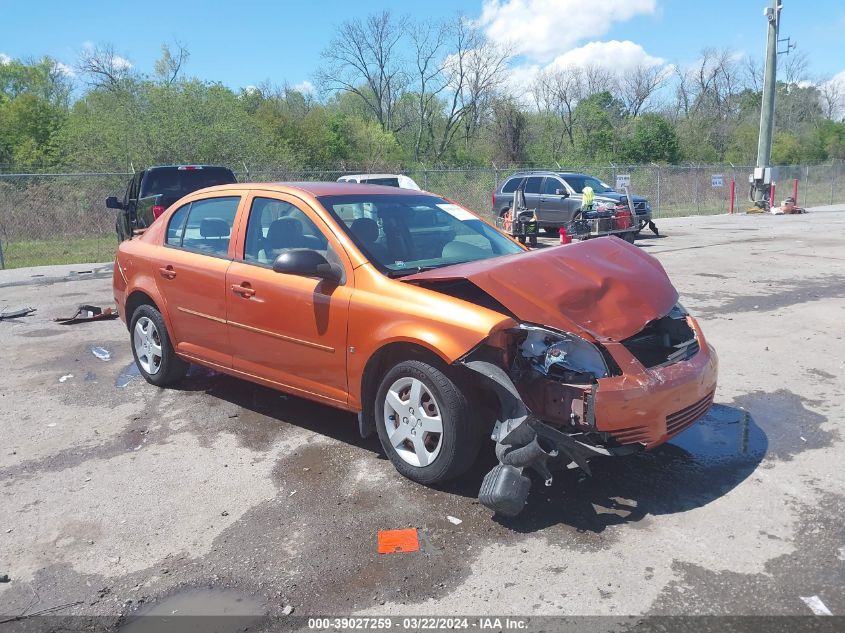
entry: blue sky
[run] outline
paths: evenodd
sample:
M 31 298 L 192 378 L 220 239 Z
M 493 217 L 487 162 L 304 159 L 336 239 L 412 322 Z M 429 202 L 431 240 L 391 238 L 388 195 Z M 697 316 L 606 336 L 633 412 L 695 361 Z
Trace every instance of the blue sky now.
M 426 0 L 422 2 L 390 2 L 383 0 L 289 2 L 207 0 L 203 2 L 146 0 L 142 3 L 93 0 L 75 2 L 47 0 L 38 1 L 0 0 L 0 54 L 19 59 L 47 54 L 72 67 L 86 43 L 113 44 L 117 53 L 127 58 L 140 71 L 149 73 L 163 43 L 178 39 L 192 53 L 186 74 L 240 88 L 269 80 L 275 84 L 297 84 L 312 79 L 320 61 L 320 51 L 329 43 L 335 24 L 384 9 L 421 20 L 436 20 L 460 13 L 472 19 L 482 18 L 482 26 L 495 37 L 516 31 L 522 56 L 517 62 L 541 67 L 567 54 L 564 59 L 590 59 L 591 54 L 606 58 L 623 55 L 686 65 L 694 61 L 703 47 L 726 47 L 759 58 L 765 46 L 765 21 L 761 12 L 766 0 L 591 0 L 501 0 L 485 3 L 481 0 Z M 845 48 L 840 44 L 845 27 L 845 2 L 838 0 L 783 0 L 782 35 L 790 35 L 809 57 L 814 77 L 829 77 L 845 71 Z M 607 45 L 612 42 L 630 42 L 623 47 Z

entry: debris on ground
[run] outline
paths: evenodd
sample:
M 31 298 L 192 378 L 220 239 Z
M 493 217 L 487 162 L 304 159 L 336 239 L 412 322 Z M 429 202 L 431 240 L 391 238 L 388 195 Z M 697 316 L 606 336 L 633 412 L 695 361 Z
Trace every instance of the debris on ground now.
M 26 307 L 15 310 L 5 310 L 0 311 L 0 320 L 20 318 L 31 314 L 36 311 L 36 308 Z
M 62 383 L 66 382 L 69 379 L 74 377 L 73 374 L 67 374 L 65 375 L 64 375 L 59 378 L 59 382 Z
M 291 605 L 287 605 L 283 608 L 282 613 L 285 615 L 291 615 L 294 611 L 294 607 Z
M 462 523 L 462 520 L 453 516 L 447 515 L 447 520 L 454 525 L 458 525 Z
M 93 305 L 84 304 L 79 306 L 75 314 L 70 317 L 60 317 L 53 320 L 63 325 L 69 325 L 88 322 L 104 320 L 112 320 L 118 318 L 118 312 L 110 307 L 104 309 Z
M 410 529 L 390 530 L 382 530 L 378 532 L 378 554 L 405 553 L 420 551 L 418 533 L 416 528 L 408 528 Z
M 102 347 L 98 346 L 96 347 L 92 347 L 91 350 L 94 356 L 101 360 L 105 361 L 109 361 L 111 358 L 111 353 L 106 349 Z
M 6 583 L 10 582 L 10 578 L 8 574 L 3 574 L 1 575 L 0 576 L 0 583 Z
M 810 609 L 815 615 L 832 616 L 832 613 L 817 595 L 807 597 L 801 597 L 801 599 Z

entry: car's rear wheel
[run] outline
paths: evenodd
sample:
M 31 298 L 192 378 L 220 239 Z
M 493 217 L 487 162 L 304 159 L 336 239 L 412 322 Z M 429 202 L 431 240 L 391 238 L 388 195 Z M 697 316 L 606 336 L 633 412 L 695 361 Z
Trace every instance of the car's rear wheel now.
M 481 441 L 482 413 L 471 407 L 469 398 L 443 370 L 425 362 L 413 360 L 400 362 L 386 373 L 378 390 L 375 410 L 377 431 L 382 445 L 388 457 L 399 472 L 410 479 L 427 485 L 442 482 L 456 477 L 468 470 L 477 456 Z
M 150 383 L 157 386 L 165 386 L 181 380 L 186 375 L 189 365 L 176 355 L 161 314 L 154 306 L 144 304 L 138 307 L 132 315 L 130 333 L 133 356 L 141 374 Z

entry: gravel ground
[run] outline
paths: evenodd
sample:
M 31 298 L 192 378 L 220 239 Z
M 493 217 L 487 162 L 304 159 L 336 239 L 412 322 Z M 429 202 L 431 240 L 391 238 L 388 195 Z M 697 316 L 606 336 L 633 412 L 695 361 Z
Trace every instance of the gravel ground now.
M 236 613 L 282 615 L 440 615 L 809 615 L 814 595 L 833 615 L 845 615 L 845 481 L 842 410 L 845 403 L 845 248 L 845 208 L 825 208 L 804 216 L 717 216 L 660 221 L 662 237 L 645 236 L 636 243 L 661 261 L 719 354 L 721 372 L 716 404 L 707 418 L 666 445 L 648 454 L 594 462 L 594 477 L 560 474 L 550 488 L 534 484 L 526 511 L 516 519 L 498 520 L 475 500 L 480 480 L 493 463 L 492 445 L 469 475 L 441 489 L 425 488 L 399 477 L 374 439 L 360 440 L 354 416 L 198 368 L 176 389 L 160 390 L 144 382 L 133 369 L 127 333 L 120 320 L 63 327 L 52 322 L 82 303 L 111 305 L 111 265 L 66 266 L 0 271 L 0 307 L 37 306 L 35 315 L 0 323 L 0 578 L 0 619 L 51 609 L 94 627 L 140 630 L 137 613 Z M 378 530 L 418 527 L 422 551 L 409 554 L 377 555 Z M 92 346 L 108 349 L 108 361 L 94 356 Z

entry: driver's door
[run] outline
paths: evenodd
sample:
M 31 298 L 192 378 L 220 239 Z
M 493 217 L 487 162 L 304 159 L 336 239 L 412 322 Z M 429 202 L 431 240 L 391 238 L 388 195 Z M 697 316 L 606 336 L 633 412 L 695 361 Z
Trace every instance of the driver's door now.
M 303 202 L 295 197 L 273 192 L 253 192 L 247 202 L 249 212 L 236 248 L 236 257 L 227 270 L 226 279 L 228 327 L 233 353 L 233 369 L 292 391 L 314 396 L 336 403 L 347 402 L 346 343 L 349 299 L 352 291 L 352 268 L 343 250 L 317 215 Z M 344 283 L 338 284 L 315 278 L 274 272 L 271 265 L 276 256 L 290 248 L 312 248 L 340 263 L 346 272 Z

